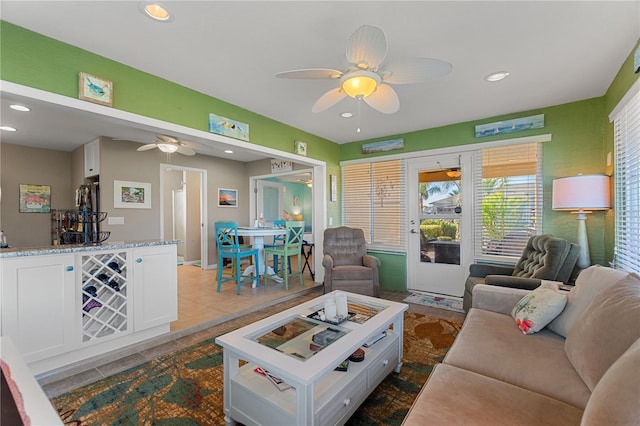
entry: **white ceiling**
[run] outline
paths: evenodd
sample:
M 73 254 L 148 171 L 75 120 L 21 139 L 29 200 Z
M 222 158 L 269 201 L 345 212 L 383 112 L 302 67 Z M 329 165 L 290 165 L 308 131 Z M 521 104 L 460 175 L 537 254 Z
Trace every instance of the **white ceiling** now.
M 469 2 L 451 1 L 295 1 L 162 1 L 175 18 L 169 23 L 154 22 L 139 11 L 139 1 L 0 1 L 0 15 L 2 19 L 166 79 L 338 143 L 375 138 L 602 96 L 640 37 L 640 1 L 530 1 Z M 288 80 L 275 78 L 276 72 L 305 68 L 345 68 L 345 44 L 353 31 L 363 24 L 378 25 L 386 34 L 388 45 L 387 60 L 416 57 L 432 57 L 452 63 L 454 69 L 447 77 L 420 84 L 394 86 L 400 98 L 400 111 L 388 116 L 363 105 L 358 118 L 362 133 L 356 133 L 358 110 L 355 101 L 347 98 L 325 112 L 314 114 L 310 108 L 319 97 L 337 83 L 329 80 Z M 107 129 L 81 128 L 77 119 L 59 124 L 55 137 L 49 133 L 49 143 L 74 139 L 68 132 L 85 132 L 84 141 L 96 130 L 105 136 Z M 504 69 L 512 74 L 500 83 L 487 83 L 484 76 Z M 345 110 L 357 116 L 347 120 L 338 116 Z M 132 132 L 130 138 L 141 138 L 141 133 Z

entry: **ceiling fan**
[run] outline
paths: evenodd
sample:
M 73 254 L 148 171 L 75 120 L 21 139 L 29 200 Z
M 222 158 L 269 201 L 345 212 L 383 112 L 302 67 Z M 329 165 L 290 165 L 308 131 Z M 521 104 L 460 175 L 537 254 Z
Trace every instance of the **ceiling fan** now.
M 177 152 L 184 155 L 191 156 L 196 154 L 195 150 L 187 146 L 186 142 L 174 137 L 165 135 L 157 135 L 155 142 L 140 146 L 136 151 L 144 151 L 156 148 L 160 149 L 159 150 L 168 154 L 172 153 Z
M 368 25 L 363 25 L 352 34 L 347 43 L 346 54 L 349 65 L 345 71 L 323 68 L 294 70 L 277 73 L 275 77 L 294 79 L 334 79 L 339 81 L 338 87 L 330 90 L 320 97 L 313 106 L 312 112 L 321 112 L 333 106 L 347 96 L 363 101 L 373 108 L 383 113 L 390 114 L 399 111 L 399 99 L 397 93 L 389 84 L 404 84 L 419 83 L 448 74 L 453 67 L 450 63 L 436 59 L 426 58 L 412 58 L 383 64 L 387 50 L 387 44 L 384 32 L 379 27 Z

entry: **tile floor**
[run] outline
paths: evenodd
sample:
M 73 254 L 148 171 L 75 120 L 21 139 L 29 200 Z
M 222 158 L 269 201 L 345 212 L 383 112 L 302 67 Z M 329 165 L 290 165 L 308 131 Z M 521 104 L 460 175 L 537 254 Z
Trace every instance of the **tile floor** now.
M 178 320 L 171 324 L 171 332 L 166 335 L 70 366 L 37 378 L 46 395 L 51 398 L 140 364 L 168 352 L 177 350 L 213 336 L 208 334 L 208 330 L 213 326 L 276 303 L 285 302 L 302 294 L 310 299 L 322 295 L 323 285 L 313 282 L 309 273 L 304 273 L 304 286 L 301 287 L 297 278 L 289 279 L 289 291 L 284 289 L 284 285 L 269 281 L 266 287 L 261 283 L 261 287 L 242 286 L 241 295 L 237 295 L 235 285 L 230 282 L 224 285 L 221 292 L 217 294 L 216 270 L 202 270 L 198 267 L 187 265 L 178 266 Z M 412 304 L 412 310 L 432 316 L 462 322 L 465 314 L 430 307 Z M 381 297 L 388 300 L 402 301 L 410 292 L 382 291 Z

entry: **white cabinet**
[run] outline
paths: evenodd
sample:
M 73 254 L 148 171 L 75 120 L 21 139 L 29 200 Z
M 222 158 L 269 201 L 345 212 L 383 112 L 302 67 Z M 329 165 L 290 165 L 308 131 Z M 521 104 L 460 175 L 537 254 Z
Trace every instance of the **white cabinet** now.
M 91 177 L 96 176 L 100 174 L 100 141 L 101 140 L 97 139 L 84 145 L 84 177 Z
M 0 307 L 0 335 L 11 337 L 34 374 L 42 373 L 170 332 L 170 322 L 177 319 L 177 257 L 175 244 L 154 244 L 148 245 L 119 244 L 81 249 L 46 249 L 47 254 L 1 258 Z
M 134 248 L 133 255 L 134 306 L 134 326 L 136 332 L 162 324 L 177 320 L 177 249 L 175 244 L 152 247 Z
M 80 344 L 79 334 L 75 332 L 76 317 L 75 258 L 73 254 L 27 257 L 3 260 L 2 265 L 1 307 L 2 327 L 1 334 L 12 338 L 27 363 L 42 359 L 72 350 Z

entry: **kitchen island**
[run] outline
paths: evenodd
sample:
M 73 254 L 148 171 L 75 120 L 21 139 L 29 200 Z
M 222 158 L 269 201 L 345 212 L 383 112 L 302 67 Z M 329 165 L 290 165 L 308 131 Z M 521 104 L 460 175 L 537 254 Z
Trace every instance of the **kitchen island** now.
M 177 319 L 177 241 L 122 241 L 92 245 L 71 245 L 28 248 L 0 248 L 1 283 L 0 288 L 0 335 L 11 337 L 24 360 L 35 375 L 42 375 L 68 365 L 170 332 L 170 322 Z

